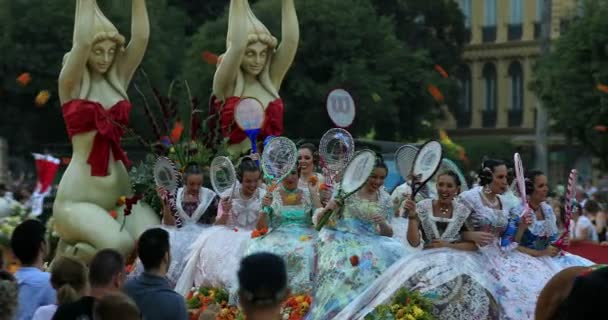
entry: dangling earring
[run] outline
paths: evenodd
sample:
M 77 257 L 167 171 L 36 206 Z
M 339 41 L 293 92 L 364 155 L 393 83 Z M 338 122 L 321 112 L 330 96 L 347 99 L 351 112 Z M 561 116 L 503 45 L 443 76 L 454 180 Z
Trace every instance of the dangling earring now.
M 484 193 L 489 195 L 489 194 L 493 193 L 492 192 L 489 186 L 487 185 L 483 187 L 483 191 Z

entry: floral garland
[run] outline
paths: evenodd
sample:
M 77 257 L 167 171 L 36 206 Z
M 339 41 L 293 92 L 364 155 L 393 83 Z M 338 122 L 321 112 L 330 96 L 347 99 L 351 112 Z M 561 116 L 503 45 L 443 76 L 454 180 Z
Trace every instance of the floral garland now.
M 295 295 L 288 298 L 288 299 L 283 305 L 281 313 L 282 320 L 299 320 L 303 319 L 308 312 L 312 303 L 312 297 L 309 295 Z
M 433 320 L 437 319 L 431 314 L 431 303 L 428 298 L 423 297 L 419 292 L 412 292 L 402 287 L 393 297 L 390 304 L 383 304 L 376 307 L 373 312 L 365 316 L 365 320 Z

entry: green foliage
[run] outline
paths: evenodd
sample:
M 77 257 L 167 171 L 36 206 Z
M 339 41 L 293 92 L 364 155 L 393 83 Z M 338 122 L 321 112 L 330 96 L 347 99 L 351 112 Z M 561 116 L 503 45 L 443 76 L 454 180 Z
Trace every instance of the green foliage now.
M 547 58 L 543 58 L 535 69 L 536 80 L 532 83 L 532 88 L 542 100 L 554 122 L 554 127 L 569 136 L 577 139 L 591 151 L 594 155 L 600 159 L 600 164 L 603 169 L 608 169 L 608 135 L 593 129 L 597 125 L 608 125 L 608 94 L 597 89 L 598 84 L 608 84 L 608 35 L 606 31 L 608 27 L 608 4 L 604 1 L 589 0 L 585 2 L 585 15 L 572 21 L 567 32 L 557 40 L 551 53 Z
M 466 170 L 472 170 L 476 171 L 480 168 L 482 159 L 485 157 L 489 157 L 495 159 L 511 160 L 514 152 L 517 152 L 515 147 L 508 138 L 493 136 L 489 136 L 485 137 L 465 138 L 458 138 L 454 139 L 455 143 L 463 147 L 466 151 L 467 157 L 470 161 L 467 165 L 454 159 L 451 155 L 447 157 L 454 161 L 463 169 L 466 177 Z M 530 163 L 528 159 L 523 159 L 524 163 Z

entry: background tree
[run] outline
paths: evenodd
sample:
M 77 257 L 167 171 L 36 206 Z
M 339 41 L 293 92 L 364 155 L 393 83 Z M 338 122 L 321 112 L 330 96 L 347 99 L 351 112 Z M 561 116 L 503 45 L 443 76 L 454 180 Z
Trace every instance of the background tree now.
M 608 170 L 608 136 L 605 128 L 608 124 L 608 89 L 601 90 L 608 82 L 608 28 L 608 3 L 601 1 L 585 1 L 584 14 L 572 22 L 566 32 L 556 42 L 553 50 L 549 56 L 540 61 L 535 71 L 536 79 L 532 85 L 533 89 L 543 102 L 554 121 L 553 125 L 568 136 L 578 140 L 595 156 L 600 159 L 600 165 L 604 170 Z

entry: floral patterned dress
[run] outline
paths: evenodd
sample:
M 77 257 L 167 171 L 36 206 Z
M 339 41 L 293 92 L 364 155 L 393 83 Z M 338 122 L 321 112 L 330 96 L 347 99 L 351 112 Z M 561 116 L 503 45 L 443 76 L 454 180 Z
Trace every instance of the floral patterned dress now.
M 418 291 L 424 296 L 428 297 L 432 304 L 431 312 L 436 319 L 499 319 L 500 309 L 492 293 L 493 285 L 480 271 L 481 267 L 476 253 L 448 248 L 422 250 L 412 255 L 406 255 L 394 264 L 375 281 L 371 286 L 344 309 L 335 319 L 361 319 L 374 310 L 378 305 L 388 303 L 400 288 Z M 433 200 L 427 199 L 418 203 L 416 212 L 420 221 L 420 231 L 423 242 L 428 243 L 437 238 L 449 242 L 457 242 L 461 240 L 461 232 L 470 212 L 463 204 L 456 200 L 453 201 L 453 213 L 451 219 L 433 216 Z
M 389 194 L 381 190 L 378 194 L 378 201 L 369 201 L 354 195 L 347 199 L 342 212 L 319 233 L 318 246 L 318 260 L 316 286 L 311 313 L 308 319 L 331 319 L 360 294 L 377 278 L 388 268 L 405 254 L 405 247 L 397 240 L 393 238 L 379 235 L 375 224 L 370 221 L 370 214 L 380 213 L 386 216 L 389 224 L 394 213 Z
M 269 252 L 282 257 L 286 262 L 288 277 L 288 283 L 293 294 L 311 294 L 313 289 L 315 250 L 314 244 L 318 234 L 312 225 L 312 203 L 308 189 L 298 189 L 302 196 L 301 204 L 293 205 L 284 204 L 279 190 L 273 193 L 272 213 L 270 215 L 270 230 L 266 235 L 249 240 L 244 254 L 248 255 L 258 252 Z
M 492 293 L 497 299 L 501 309 L 500 319 L 518 320 L 533 319 L 537 297 L 543 287 L 554 274 L 553 270 L 540 260 L 515 250 L 518 244 L 512 241 L 512 233 L 506 232 L 509 228 L 509 208 L 505 207 L 505 202 L 501 196 L 498 197 L 503 209 L 493 209 L 486 205 L 482 199 L 483 190 L 478 187 L 460 194 L 460 199 L 472 212 L 467 221 L 468 229 L 493 233 L 496 237 L 493 243 L 479 249 L 478 253 L 480 272 L 487 276 L 489 282 L 495 284 Z
M 520 245 L 535 250 L 543 250 L 553 243 L 559 238 L 560 234 L 557 227 L 556 217 L 550 205 L 544 202 L 540 206 L 544 216 L 544 220 L 538 220 L 535 214 L 531 215 L 532 219 L 532 223 L 525 232 L 520 242 Z M 556 257 L 551 257 L 545 256 L 536 258 L 543 261 L 548 266 L 553 269 L 556 273 L 567 267 L 578 266 L 590 266 L 595 263 L 582 257 L 564 252 Z M 520 222 L 520 217 L 524 207 L 520 205 L 511 210 L 511 223 L 513 228 L 517 228 Z

